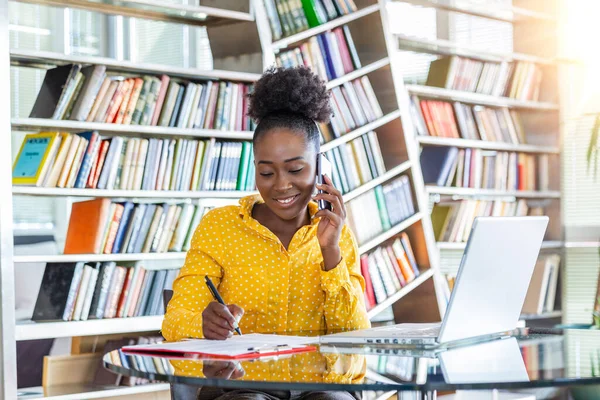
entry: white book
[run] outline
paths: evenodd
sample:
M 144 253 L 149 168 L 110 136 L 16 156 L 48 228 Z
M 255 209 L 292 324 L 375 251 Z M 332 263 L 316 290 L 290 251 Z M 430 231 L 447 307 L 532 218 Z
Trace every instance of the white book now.
M 149 141 L 148 139 L 141 139 L 140 148 L 138 154 L 138 158 L 135 167 L 135 172 L 133 184 L 133 190 L 140 190 L 141 188 L 142 181 L 144 170 L 146 160 L 147 156 Z
M 106 189 L 111 190 L 114 188 L 114 184 L 116 180 L 116 176 L 120 159 L 121 150 L 123 145 L 123 137 L 114 137 L 111 143 L 111 147 L 115 145 L 115 150 L 114 155 L 109 166 L 109 173 L 106 185 Z M 106 163 L 104 168 L 107 167 Z
M 162 144 L 160 159 L 158 163 L 158 170 L 156 179 L 154 183 L 154 190 L 163 190 L 163 182 L 165 174 L 167 167 L 167 163 L 169 148 L 171 141 L 170 139 L 161 140 Z
M 180 190 L 184 190 L 187 191 L 191 190 L 191 182 L 194 166 L 195 158 L 198 146 L 198 140 L 191 140 L 188 145 L 187 153 L 185 159 L 184 171 L 180 187 Z
M 171 175 L 173 168 L 173 163 L 176 140 L 174 139 L 170 141 L 168 152 L 168 156 L 166 164 L 166 168 L 162 185 L 162 190 L 170 190 Z
M 241 84 L 236 84 L 232 84 L 231 96 L 230 111 L 227 129 L 232 131 L 235 130 L 236 126 L 238 112 L 237 108 L 240 89 Z
M 78 290 L 77 297 L 75 301 L 75 305 L 72 320 L 75 321 L 79 321 L 81 318 L 83 307 L 87 293 L 90 279 L 93 267 L 86 265 L 84 267 L 81 283 Z
M 121 190 L 128 190 L 129 177 L 131 172 L 131 167 L 134 148 L 138 139 L 130 139 L 127 143 L 126 152 L 125 154 L 124 165 L 122 166 L 122 170 L 120 184 L 119 186 Z
M 360 80 L 362 84 L 363 89 L 364 89 L 370 104 L 377 118 L 382 118 L 383 114 L 382 110 L 378 102 L 377 98 L 369 80 L 367 76 L 363 76 Z
M 97 278 L 98 280 L 99 269 L 93 267 L 91 270 L 88 287 L 80 318 L 83 321 L 87 320 L 90 312 L 90 309 L 94 294 L 96 286 Z
M 184 99 L 181 106 L 181 111 L 178 117 L 177 126 L 178 128 L 182 128 L 186 127 L 189 119 L 191 107 L 191 103 L 195 96 L 196 90 L 196 84 L 189 82 L 185 90 Z
M 199 111 L 199 107 L 202 96 L 204 85 L 200 84 L 196 84 L 196 90 L 194 98 L 191 104 L 190 111 L 190 115 L 187 123 L 186 128 L 190 129 L 194 128 L 197 115 Z
M 186 236 L 186 235 L 189 230 L 192 219 L 194 212 L 194 207 L 191 203 L 186 203 L 182 205 L 182 210 L 173 235 L 172 241 L 168 250 L 170 251 L 181 252 Z

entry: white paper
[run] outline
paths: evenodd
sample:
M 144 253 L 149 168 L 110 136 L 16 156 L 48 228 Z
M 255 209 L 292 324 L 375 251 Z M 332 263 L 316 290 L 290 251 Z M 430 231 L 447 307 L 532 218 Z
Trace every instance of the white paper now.
M 301 347 L 305 345 L 319 342 L 319 337 L 290 336 L 266 334 L 246 334 L 248 335 L 237 336 L 237 335 L 225 340 L 190 339 L 179 342 L 154 344 L 150 345 L 137 345 L 124 347 L 123 350 L 145 351 L 149 352 L 154 351 L 162 351 L 192 353 L 198 353 L 225 356 L 234 356 L 246 354 L 254 352 L 265 352 L 276 351 L 284 347 Z

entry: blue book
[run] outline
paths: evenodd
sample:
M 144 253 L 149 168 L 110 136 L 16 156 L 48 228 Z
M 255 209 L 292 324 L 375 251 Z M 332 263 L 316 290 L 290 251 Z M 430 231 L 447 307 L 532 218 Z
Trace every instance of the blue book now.
M 330 50 L 327 42 L 324 36 L 322 34 L 316 36 L 320 48 L 325 62 L 326 71 L 329 81 L 336 78 L 335 70 L 334 68 Z
M 104 314 L 106 304 L 111 287 L 111 284 L 116 266 L 116 262 L 106 262 L 102 264 L 98 279 L 100 290 L 97 299 L 96 303 L 93 302 L 91 307 L 90 314 L 94 316 L 99 319 L 102 319 Z
M 113 245 L 111 253 L 115 254 L 121 252 L 121 249 L 127 228 L 132 221 L 131 220 L 132 212 L 134 208 L 134 204 L 131 202 L 125 202 L 123 212 L 117 231 Z
M 77 177 L 74 186 L 76 188 L 85 188 L 86 183 L 90 173 L 95 156 L 98 151 L 101 140 L 99 134 L 96 132 L 88 131 L 77 134 L 88 141 L 88 145 L 85 151 Z
M 453 165 L 456 160 L 458 153 L 458 149 L 454 147 L 425 146 L 421 152 L 420 161 L 423 175 L 424 183 L 429 184 L 434 184 L 438 186 L 445 186 Z

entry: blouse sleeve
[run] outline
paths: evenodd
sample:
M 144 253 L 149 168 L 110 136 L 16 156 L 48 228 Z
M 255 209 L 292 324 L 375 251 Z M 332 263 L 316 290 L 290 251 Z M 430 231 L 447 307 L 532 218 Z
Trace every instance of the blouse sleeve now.
M 220 264 L 209 254 L 210 243 L 215 241 L 215 224 L 211 222 L 210 212 L 202 219 L 195 232 L 191 243 L 191 247 L 187 254 L 185 262 L 177 278 L 173 284 L 173 296 L 168 305 L 162 325 L 162 335 L 169 341 L 174 341 L 186 338 L 203 338 L 202 321 L 202 312 L 213 299 L 211 294 L 206 285 L 204 277 L 208 275 L 217 288 L 224 273 Z
M 342 259 L 336 267 L 328 271 L 321 271 L 321 284 L 326 296 L 325 300 L 324 311 L 327 330 L 351 330 L 369 328 L 370 322 L 367 316 L 364 300 L 365 283 L 360 271 L 360 263 L 357 245 L 353 235 L 348 226 L 343 226 L 340 244 Z

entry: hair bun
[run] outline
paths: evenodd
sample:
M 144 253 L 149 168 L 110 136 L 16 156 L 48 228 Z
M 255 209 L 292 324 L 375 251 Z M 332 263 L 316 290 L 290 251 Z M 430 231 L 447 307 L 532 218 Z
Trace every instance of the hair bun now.
M 331 112 L 329 95 L 324 81 L 306 67 L 282 68 L 276 68 L 272 67 L 263 73 L 262 77 L 255 84 L 253 93 L 249 94 L 249 101 L 248 115 L 258 122 L 267 115 L 277 113 L 293 113 L 301 115 L 317 122 L 326 123 L 330 120 Z

